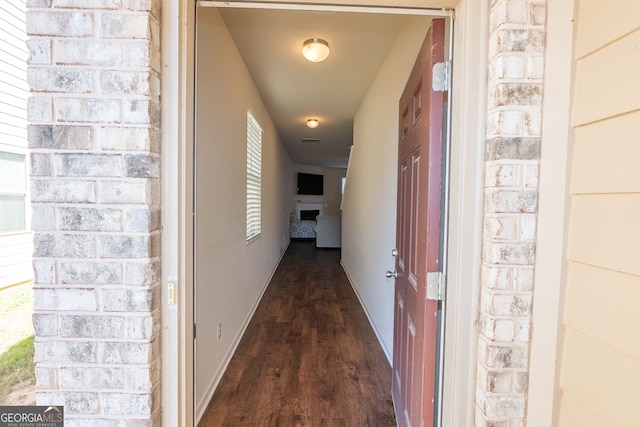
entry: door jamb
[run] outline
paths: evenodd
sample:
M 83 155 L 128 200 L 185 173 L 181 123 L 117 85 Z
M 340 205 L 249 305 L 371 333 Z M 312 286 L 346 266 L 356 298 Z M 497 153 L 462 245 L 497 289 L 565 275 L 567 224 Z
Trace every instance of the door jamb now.
M 534 269 L 535 302 L 531 317 L 530 357 L 529 372 L 536 374 L 529 376 L 526 421 L 527 425 L 556 425 L 559 407 L 559 374 L 562 357 L 564 299 L 566 290 L 567 263 L 566 259 L 568 224 L 570 207 L 569 178 L 571 174 L 571 161 L 573 132 L 570 121 L 572 101 L 571 94 L 573 72 L 574 18 L 575 1 L 549 0 L 547 5 L 545 58 L 544 63 L 544 95 L 542 107 L 542 134 L 543 148 L 540 155 L 539 193 L 536 239 L 536 259 Z
M 451 128 L 451 168 L 449 234 L 448 302 L 446 315 L 444 379 L 442 425 L 472 425 L 475 404 L 476 322 L 478 303 L 481 240 L 483 151 L 486 116 L 484 108 L 486 93 L 486 42 L 488 35 L 488 12 L 482 3 L 474 0 L 460 0 L 455 9 L 456 23 L 454 59 L 453 84 L 456 89 L 452 96 L 453 117 L 457 117 Z M 163 369 L 162 377 L 163 399 L 163 420 L 166 425 L 194 426 L 193 387 L 193 290 L 193 190 L 194 104 L 195 16 L 196 2 L 192 0 L 170 0 L 163 10 L 163 123 L 162 127 L 163 217 L 163 311 Z M 177 276 L 177 316 L 172 319 L 167 308 L 166 285 L 169 276 Z M 397 1 L 385 0 L 383 6 L 373 5 L 377 10 L 402 6 Z M 336 0 L 324 4 L 339 11 L 345 6 Z M 171 359 L 170 349 L 177 346 L 177 360 Z M 302 7 L 294 1 L 285 1 L 289 8 Z M 176 393 L 164 393 L 174 385 Z
M 193 178 L 194 116 L 195 2 L 191 0 L 171 0 L 164 3 L 162 10 L 162 59 L 162 143 L 161 155 L 162 197 L 162 255 L 161 259 L 162 277 L 162 375 L 161 379 L 162 397 L 162 424 L 189 427 L 194 425 L 194 411 L 193 292 L 194 235 L 193 230 Z M 175 300 L 173 305 L 169 305 L 168 284 L 171 279 L 175 284 Z
M 464 0 L 459 2 L 455 9 L 456 17 L 454 36 L 451 110 L 452 124 L 451 128 L 448 237 L 447 260 L 447 302 L 445 316 L 444 371 L 442 413 L 442 426 L 474 426 L 477 347 L 477 327 L 481 266 L 485 130 L 486 126 L 486 73 L 489 9 L 483 2 Z

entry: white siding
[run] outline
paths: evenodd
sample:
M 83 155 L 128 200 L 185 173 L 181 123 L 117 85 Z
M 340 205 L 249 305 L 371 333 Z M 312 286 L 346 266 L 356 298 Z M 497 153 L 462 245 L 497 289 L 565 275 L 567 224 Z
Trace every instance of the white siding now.
M 26 41 L 26 28 L 25 23 L 26 5 L 24 0 L 4 0 L 0 5 L 0 152 L 20 154 L 18 155 L 27 156 L 27 115 L 26 111 L 28 94 L 26 71 L 28 55 Z M 32 251 L 32 234 L 25 229 L 7 232 L 0 231 L 0 288 L 32 279 L 31 255 Z M 18 172 L 23 176 L 17 176 L 15 182 L 25 181 L 26 177 L 26 170 Z M 25 226 L 29 228 L 28 210 Z M 0 194 L 7 189 L 0 188 Z

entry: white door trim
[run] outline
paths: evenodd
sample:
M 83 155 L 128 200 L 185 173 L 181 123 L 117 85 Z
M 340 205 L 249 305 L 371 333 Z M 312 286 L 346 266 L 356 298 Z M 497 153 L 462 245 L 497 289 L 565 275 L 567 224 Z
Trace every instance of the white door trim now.
M 557 380 L 561 353 L 562 306 L 566 281 L 566 238 L 569 207 L 570 202 L 568 184 L 570 175 L 571 137 L 572 132 L 570 124 L 573 53 L 573 31 L 574 1 L 558 0 L 549 0 L 547 5 L 544 83 L 544 93 L 542 109 L 542 148 L 540 157 L 539 190 L 536 241 L 536 258 L 534 272 L 534 301 L 532 313 L 530 360 L 529 372 L 535 374 L 529 376 L 526 424 L 530 426 L 549 426 L 556 425 L 553 420 L 556 401 L 559 397 Z
M 474 426 L 477 341 L 477 331 L 476 322 L 478 315 L 481 261 L 485 131 L 486 125 L 486 74 L 488 31 L 488 4 L 473 0 L 464 0 L 456 5 L 456 20 L 454 29 L 452 111 L 450 167 L 447 286 L 445 324 L 443 400 L 442 407 L 442 426 Z
M 302 3 L 277 3 L 266 1 L 262 2 L 232 1 L 199 0 L 196 4 L 200 7 L 235 8 L 282 10 L 316 11 L 335 12 L 333 11 L 348 12 L 369 13 L 392 14 L 419 15 L 438 17 L 447 17 L 451 16 L 451 10 L 440 8 L 396 7 L 385 6 L 375 7 L 352 5 L 322 4 Z
M 486 85 L 485 81 L 488 5 L 474 0 L 461 0 L 455 7 L 456 18 L 453 81 L 454 88 L 453 103 L 452 149 L 449 238 L 448 305 L 446 317 L 443 425 L 472 425 L 475 403 L 476 321 L 479 286 L 484 145 Z M 195 0 L 168 0 L 163 8 L 162 30 L 163 74 L 163 149 L 162 153 L 163 247 L 163 356 L 163 425 L 193 426 L 193 262 L 193 219 L 191 209 L 193 205 L 194 87 L 194 56 Z M 335 10 L 358 9 L 353 3 L 361 3 L 363 10 L 374 6 L 377 11 L 402 7 L 423 15 L 424 8 L 415 8 L 411 1 L 384 0 L 373 5 L 373 0 L 345 1 L 334 0 L 322 4 Z M 178 277 L 178 300 L 174 316 L 166 304 L 166 285 L 169 275 Z M 303 7 L 294 1 L 286 0 L 278 3 L 292 9 Z
M 193 178 L 194 116 L 195 3 L 191 0 L 171 0 L 163 2 L 162 15 L 162 140 L 161 163 L 162 189 L 162 362 L 162 424 L 168 426 L 194 426 L 193 333 L 193 200 Z M 170 277 L 176 279 L 175 306 L 169 306 L 167 289 Z

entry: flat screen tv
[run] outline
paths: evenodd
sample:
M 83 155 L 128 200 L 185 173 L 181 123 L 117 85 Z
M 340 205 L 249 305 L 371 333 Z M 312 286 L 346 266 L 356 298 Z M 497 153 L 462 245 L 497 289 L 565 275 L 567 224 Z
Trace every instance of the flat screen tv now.
M 297 178 L 297 194 L 302 195 L 323 195 L 323 175 L 312 174 L 304 173 L 298 173 Z

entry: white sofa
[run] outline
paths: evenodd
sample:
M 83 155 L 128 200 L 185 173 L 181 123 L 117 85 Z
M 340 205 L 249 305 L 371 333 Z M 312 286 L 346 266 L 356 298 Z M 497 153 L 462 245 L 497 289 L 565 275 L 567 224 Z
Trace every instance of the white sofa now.
M 316 218 L 316 224 L 314 228 L 316 236 L 316 247 L 321 248 L 341 248 L 341 217 L 339 216 L 318 215 Z

